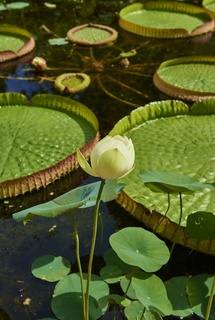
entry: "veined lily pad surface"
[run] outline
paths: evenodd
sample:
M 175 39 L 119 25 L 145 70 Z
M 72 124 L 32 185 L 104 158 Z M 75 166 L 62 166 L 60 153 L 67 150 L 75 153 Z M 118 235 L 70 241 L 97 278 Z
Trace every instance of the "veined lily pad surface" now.
M 89 23 L 84 25 L 78 26 L 69 30 L 67 34 L 68 39 L 74 43 L 81 45 L 88 46 L 99 46 L 108 44 L 115 41 L 116 40 L 118 35 L 116 31 L 114 29 L 107 26 Z
M 98 139 L 98 122 L 96 117 L 87 107 L 76 101 L 58 96 L 45 94 L 34 96 L 30 103 L 24 95 L 13 93 L 0 94 L 0 147 L 2 151 L 0 163 L 0 198 L 12 197 L 47 185 L 51 183 L 70 172 L 78 166 L 76 155 L 77 148 L 81 149 L 87 158 Z
M 202 8 L 196 6 L 175 1 L 150 1 L 143 4 L 141 3 L 136 3 L 126 7 L 121 10 L 120 13 L 119 25 L 124 29 L 130 32 L 143 36 L 159 38 L 180 38 L 194 36 L 208 32 L 213 30 L 214 22 L 212 15 Z
M 63 74 L 57 77 L 55 81 L 55 86 L 61 91 L 67 93 L 75 93 L 80 91 L 83 90 L 89 86 L 90 82 L 90 78 L 87 74 L 81 73 L 65 73 L 67 74 Z
M 120 194 L 117 200 L 121 205 L 139 220 L 143 222 L 162 236 L 172 241 L 178 226 L 180 207 L 178 194 L 170 194 L 171 204 L 166 218 L 164 215 L 168 206 L 167 193 L 155 193 L 145 186 L 139 177 L 140 171 L 144 169 L 159 171 L 167 170 L 193 177 L 204 183 L 211 183 L 215 181 L 215 158 L 214 154 L 215 144 L 215 99 L 210 98 L 194 103 L 190 111 L 186 104 L 180 101 L 164 101 L 151 103 L 143 107 L 138 108 L 117 123 L 110 133 L 110 135 L 123 134 L 132 139 L 135 148 L 136 156 L 135 168 L 129 175 L 119 180 L 127 185 Z M 214 212 L 215 202 L 215 192 L 205 188 L 203 191 L 183 195 L 183 215 L 181 224 L 177 238 L 177 242 L 181 244 L 203 252 L 215 255 L 215 239 L 198 241 L 190 238 L 185 234 L 186 219 L 192 212 L 199 211 L 205 211 Z
M 30 52 L 34 49 L 35 45 L 35 42 L 33 38 L 30 33 L 26 30 L 16 26 L 1 24 L 0 27 L 0 62 L 2 62 L 18 58 Z
M 156 87 L 165 93 L 175 98 L 178 98 L 186 100 L 195 101 L 209 97 L 215 97 L 215 57 L 211 56 L 196 56 L 192 57 L 185 57 L 166 61 L 161 64 L 154 76 L 154 83 Z

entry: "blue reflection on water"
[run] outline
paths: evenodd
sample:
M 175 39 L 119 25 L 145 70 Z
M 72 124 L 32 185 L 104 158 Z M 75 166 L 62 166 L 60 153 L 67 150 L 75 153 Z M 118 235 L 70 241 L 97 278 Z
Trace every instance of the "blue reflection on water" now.
M 15 75 L 11 73 L 8 74 L 8 79 L 7 77 L 4 81 L 5 87 L 5 91 L 8 92 L 12 92 L 21 93 L 25 95 L 29 98 L 36 94 L 46 93 L 50 94 L 53 93 L 54 83 L 54 82 L 49 81 L 41 79 L 38 76 L 38 83 L 34 80 L 26 80 L 23 78 L 30 78 L 35 79 L 35 74 L 31 71 L 26 71 L 25 66 L 20 65 L 19 64 L 15 70 Z

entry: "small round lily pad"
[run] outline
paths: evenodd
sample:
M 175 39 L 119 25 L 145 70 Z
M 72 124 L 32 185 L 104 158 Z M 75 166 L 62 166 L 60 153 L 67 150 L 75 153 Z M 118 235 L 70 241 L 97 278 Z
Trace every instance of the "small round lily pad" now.
M 176 1 L 151 1 L 143 3 L 136 3 L 123 8 L 120 12 L 119 26 L 128 31 L 142 36 L 158 38 L 181 38 L 199 35 L 213 30 L 214 26 L 214 22 L 212 14 L 211 14 L 204 9 L 197 6 Z
M 195 56 L 191 57 L 186 57 L 169 60 L 162 63 L 155 74 L 153 79 L 156 87 L 163 92 L 175 98 L 179 98 L 185 100 L 192 101 L 196 101 L 202 99 L 211 97 L 215 97 L 215 58 L 212 56 Z
M 0 44 L 1 42 L 0 51 L 0 62 L 2 62 L 18 58 L 30 52 L 34 49 L 35 45 L 35 42 L 33 38 L 30 33 L 26 30 L 22 28 L 16 26 L 4 24 L 0 24 Z
M 83 90 L 89 86 L 90 82 L 90 78 L 87 74 L 81 73 L 66 73 L 57 77 L 55 81 L 55 86 L 61 91 L 65 93 L 75 93 L 80 91 Z
M 96 24 L 89 23 L 87 24 L 78 26 L 71 29 L 67 32 L 67 36 L 70 41 L 76 44 L 78 44 L 84 46 L 99 46 L 108 44 L 113 42 L 117 39 L 118 33 L 112 28 L 107 26 Z
M 98 129 L 98 122 L 96 117 L 93 112 L 77 101 L 60 96 L 44 94 L 34 96 L 30 103 L 24 95 L 16 93 L 2 93 L 0 96 L 0 136 L 3 137 L 0 142 L 0 148 L 4 151 L 0 159 L 0 199 L 12 197 L 44 187 L 65 175 L 78 167 L 78 163 L 76 155 L 77 148 L 81 149 L 85 157 L 89 157 L 91 150 L 99 138 Z
M 163 192 L 154 192 L 144 184 L 140 177 L 141 170 L 153 170 L 157 172 L 168 171 L 195 178 L 202 183 L 213 183 L 215 180 L 215 163 L 214 159 L 215 139 L 215 98 L 208 98 L 194 103 L 191 107 L 180 101 L 172 100 L 153 102 L 143 107 L 140 107 L 132 111 L 130 115 L 125 117 L 118 122 L 111 131 L 109 135 L 113 136 L 118 134 L 125 135 L 133 140 L 136 158 L 135 159 L 135 169 L 128 175 L 120 179 L 120 183 L 124 183 L 126 186 L 117 198 L 117 202 L 135 217 L 157 233 L 168 240 L 173 241 L 177 230 L 177 243 L 209 254 L 215 255 L 215 238 L 208 240 L 203 240 L 191 239 L 185 232 L 187 217 L 194 212 L 201 211 L 214 212 L 215 202 L 215 192 L 206 187 L 202 191 L 198 191 L 191 194 L 186 193 L 182 195 L 183 205 L 183 214 L 179 230 L 178 227 L 180 212 L 180 201 L 178 193 L 170 194 L 170 208 L 168 210 L 168 194 Z M 167 216 L 164 214 L 168 211 Z

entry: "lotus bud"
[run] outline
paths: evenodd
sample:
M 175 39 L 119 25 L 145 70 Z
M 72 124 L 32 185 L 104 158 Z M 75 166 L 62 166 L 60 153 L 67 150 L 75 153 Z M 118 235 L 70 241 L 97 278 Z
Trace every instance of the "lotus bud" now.
M 46 60 L 44 58 L 40 57 L 35 57 L 32 61 L 31 63 L 34 65 L 36 70 L 38 71 L 42 71 L 46 69 L 47 69 L 47 67 Z
M 77 150 L 77 155 L 78 161 L 83 170 L 92 176 L 99 177 L 103 179 L 115 179 L 123 177 L 133 170 L 135 157 L 134 147 L 131 139 L 117 135 L 113 137 L 107 136 L 98 142 L 93 149 L 90 156 L 91 167 L 90 165 L 80 151 L 81 150 Z
M 129 67 L 130 63 L 130 61 L 126 58 L 123 59 L 119 62 L 121 66 L 125 67 L 125 68 Z

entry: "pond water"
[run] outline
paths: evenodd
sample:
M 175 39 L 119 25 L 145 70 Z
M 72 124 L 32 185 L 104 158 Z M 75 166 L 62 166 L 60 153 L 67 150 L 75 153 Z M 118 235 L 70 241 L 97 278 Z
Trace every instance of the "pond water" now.
M 32 1 L 29 7 L 21 10 L 9 10 L 0 12 L 1 23 L 15 24 L 28 30 L 36 40 L 36 49 L 22 59 L 0 64 L 0 92 L 17 92 L 25 94 L 29 99 L 36 94 L 43 93 L 63 95 L 54 86 L 54 79 L 59 75 L 66 72 L 86 72 L 91 78 L 91 85 L 85 90 L 74 95 L 74 99 L 79 101 L 91 109 L 98 116 L 101 137 L 105 136 L 119 119 L 127 115 L 135 108 L 153 101 L 172 99 L 158 91 L 153 85 L 152 76 L 162 61 L 173 58 L 191 55 L 211 55 L 215 53 L 215 37 L 213 33 L 191 39 L 171 40 L 163 40 L 138 37 L 127 33 L 118 27 L 118 14 L 121 8 L 134 2 L 130 0 L 83 0 L 51 1 L 56 4 L 56 8 L 52 9 L 44 5 L 43 0 Z M 31 272 L 32 261 L 41 255 L 46 254 L 62 255 L 68 258 L 71 262 L 75 262 L 75 239 L 70 215 L 64 214 L 54 219 L 36 218 L 25 225 L 15 222 L 11 217 L 12 213 L 45 201 L 52 199 L 76 186 L 94 181 L 94 179 L 85 174 L 79 169 L 66 177 L 42 190 L 31 194 L 0 202 L 0 319 L 23 320 L 33 320 L 44 318 L 53 317 L 50 307 L 51 297 L 55 283 L 48 283 L 34 278 Z M 61 46 L 49 44 L 48 39 L 56 37 L 65 38 L 68 30 L 73 27 L 90 22 L 111 26 L 119 32 L 118 39 L 114 45 L 105 48 L 83 49 L 74 47 L 71 43 Z M 166 274 L 162 275 L 164 279 L 179 275 L 205 273 L 213 273 L 215 258 L 177 246 L 173 258 L 170 262 Z M 127 226 L 143 226 L 113 201 L 101 207 L 104 218 L 104 224 L 105 232 L 102 253 L 109 247 L 108 238 L 114 231 Z M 92 224 L 93 208 L 74 210 L 76 217 L 81 240 L 81 256 L 85 259 L 89 253 L 90 235 Z M 33 67 L 30 61 L 36 56 L 44 57 L 50 69 L 38 74 Z M 136 49 L 137 54 L 129 58 L 130 64 L 127 69 L 120 64 L 120 59 L 115 59 L 122 50 L 126 52 Z M 97 59 L 97 64 L 91 65 L 88 58 L 92 55 Z M 102 319 L 113 319 L 113 314 L 108 314 Z M 189 2 L 198 4 L 197 1 Z

